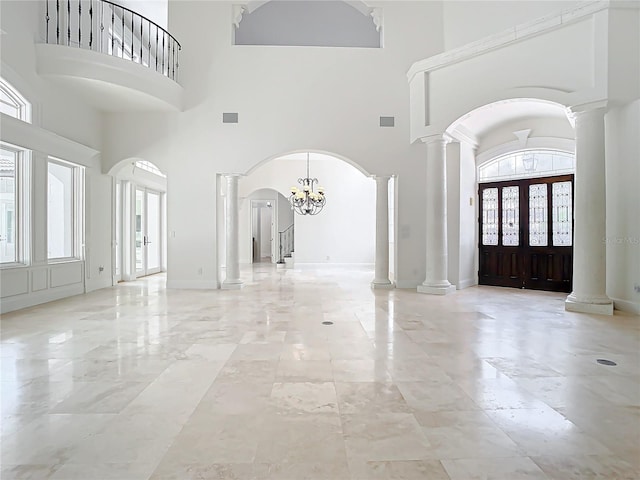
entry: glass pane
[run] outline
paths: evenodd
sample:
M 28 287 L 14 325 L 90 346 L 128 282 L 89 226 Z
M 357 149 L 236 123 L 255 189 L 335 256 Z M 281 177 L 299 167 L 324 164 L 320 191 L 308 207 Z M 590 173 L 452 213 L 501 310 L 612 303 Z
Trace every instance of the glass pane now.
M 553 246 L 572 246 L 572 187 L 571 182 L 558 182 L 552 184 L 552 210 L 553 232 Z
M 17 154 L 12 151 L 2 149 L 0 159 L 0 262 L 17 262 L 16 251 L 16 172 Z
M 529 186 L 529 246 L 547 246 L 548 242 L 548 205 L 547 184 L 535 184 Z
M 74 194 L 73 183 L 73 167 L 51 162 L 48 165 L 47 229 L 48 247 L 48 259 L 73 257 L 73 198 Z
M 3 102 L 5 101 L 0 101 L 0 112 L 15 118 L 20 118 L 20 111 L 19 107 L 17 107 L 9 103 Z
M 481 182 L 503 180 L 516 177 L 519 178 L 529 178 L 543 175 L 556 175 L 570 173 L 574 172 L 574 155 L 564 152 L 548 150 L 525 150 L 497 157 L 481 165 L 478 170 L 478 177 Z
M 498 245 L 498 188 L 485 188 L 482 193 L 482 245 Z
M 116 259 L 115 271 L 116 275 L 120 275 L 121 271 L 122 255 L 121 249 L 122 247 L 121 242 L 122 220 L 121 190 L 121 183 L 117 181 L 116 186 L 116 193 L 115 210 L 116 214 L 115 227 Z
M 515 156 L 503 157 L 499 162 L 499 176 L 511 176 L 515 174 Z
M 502 246 L 515 246 L 519 245 L 519 187 L 517 186 L 502 187 Z
M 135 221 L 135 238 L 136 260 L 136 271 L 141 271 L 144 269 L 143 254 L 143 213 L 144 191 L 136 190 L 136 198 Z
M 160 195 L 152 192 L 148 192 L 147 197 L 147 269 L 156 269 L 160 268 L 160 247 L 161 233 L 160 224 L 161 226 L 160 217 L 161 210 L 160 207 Z

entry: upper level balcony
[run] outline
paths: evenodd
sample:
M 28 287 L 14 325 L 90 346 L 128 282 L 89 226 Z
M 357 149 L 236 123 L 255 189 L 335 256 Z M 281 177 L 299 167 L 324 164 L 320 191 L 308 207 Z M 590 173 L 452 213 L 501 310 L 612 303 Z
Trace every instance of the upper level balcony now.
M 104 111 L 180 111 L 182 107 L 182 88 L 179 84 L 179 62 L 181 45 L 170 33 L 153 21 L 127 8 L 107 0 L 44 0 L 43 22 L 45 27 L 43 33 L 44 43 L 36 44 L 38 73 L 67 85 L 97 108 Z

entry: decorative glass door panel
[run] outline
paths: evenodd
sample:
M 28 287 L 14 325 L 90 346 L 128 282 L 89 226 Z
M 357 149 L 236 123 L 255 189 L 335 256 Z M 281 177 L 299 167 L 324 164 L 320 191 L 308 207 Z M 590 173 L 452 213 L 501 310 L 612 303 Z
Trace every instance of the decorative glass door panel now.
M 147 233 L 146 237 L 147 257 L 147 273 L 156 273 L 160 271 L 161 267 L 160 245 L 161 245 L 161 199 L 160 194 L 153 192 L 147 192 Z
M 136 272 L 137 276 L 142 276 L 157 273 L 161 271 L 162 259 L 162 239 L 161 235 L 162 229 L 162 201 L 161 194 L 153 191 L 136 189 L 135 239 L 136 263 Z
M 571 292 L 572 275 L 573 193 L 573 175 L 480 184 L 479 191 L 480 213 L 479 284 Z

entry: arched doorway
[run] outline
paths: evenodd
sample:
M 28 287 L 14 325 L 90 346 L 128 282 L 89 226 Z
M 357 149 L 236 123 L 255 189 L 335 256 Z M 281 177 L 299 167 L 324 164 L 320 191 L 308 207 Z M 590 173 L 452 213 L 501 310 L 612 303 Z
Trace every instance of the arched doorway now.
M 449 165 L 447 170 L 454 174 L 448 185 L 454 192 L 453 210 L 448 229 L 453 232 L 453 272 L 457 269 L 476 284 L 570 292 L 572 283 L 573 241 L 573 174 L 575 170 L 575 131 L 563 105 L 543 100 L 523 98 L 496 102 L 478 108 L 457 119 L 447 130 L 447 134 L 461 144 L 456 150 L 458 165 Z
M 226 263 L 238 255 L 237 263 L 230 263 L 235 274 L 235 265 L 252 263 L 251 195 L 258 190 L 278 192 L 281 206 L 290 212 L 291 206 L 288 199 L 297 180 L 308 176 L 319 179 L 319 184 L 325 187 L 326 203 L 320 214 L 296 214 L 293 235 L 294 250 L 290 256 L 296 267 L 330 265 L 373 270 L 374 265 L 387 265 L 385 276 L 389 277 L 389 260 L 392 236 L 378 234 L 387 231 L 395 225 L 395 207 L 389 205 L 389 185 L 392 175 L 376 176 L 376 181 L 358 165 L 338 155 L 321 152 L 297 151 L 268 158 L 253 167 L 244 175 L 223 175 L 239 177 L 228 181 L 232 186 L 237 182 L 237 202 L 232 197 L 226 198 L 228 187 L 220 192 L 224 199 L 218 213 L 218 232 L 221 232 L 218 252 L 219 278 L 224 289 L 222 278 L 227 276 Z M 239 235 L 233 231 L 234 222 L 224 220 L 234 218 L 236 209 L 240 211 Z M 387 229 L 377 228 L 376 219 L 384 209 Z M 239 245 L 239 255 L 229 248 L 229 241 Z M 281 224 L 272 233 L 279 235 L 287 225 Z M 276 244 L 272 261 L 280 260 Z M 309 158 L 309 174 L 307 168 L 307 154 Z M 385 285 L 393 286 L 388 280 Z M 376 279 L 380 276 L 376 270 Z M 384 237 L 383 241 L 376 240 Z M 384 261 L 377 260 L 384 257 Z
M 167 185 L 166 176 L 154 163 L 141 159 L 127 159 L 116 164 L 109 173 L 114 176 L 113 261 L 113 270 L 114 282 L 135 280 L 136 278 L 166 271 L 166 197 Z
M 571 292 L 572 284 L 573 240 L 573 229 L 574 155 L 569 153 L 551 150 L 523 150 L 498 157 L 480 166 L 478 198 L 479 212 L 479 263 L 478 278 L 479 284 L 554 291 Z

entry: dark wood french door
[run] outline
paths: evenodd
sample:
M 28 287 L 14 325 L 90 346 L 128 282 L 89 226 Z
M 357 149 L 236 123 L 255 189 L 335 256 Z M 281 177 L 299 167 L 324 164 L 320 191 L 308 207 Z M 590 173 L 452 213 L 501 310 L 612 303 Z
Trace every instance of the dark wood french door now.
M 549 177 L 479 184 L 479 284 L 553 291 L 570 292 L 572 287 L 573 224 L 573 175 Z

